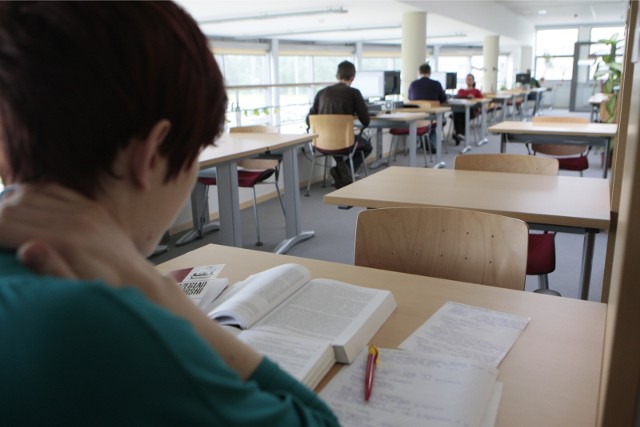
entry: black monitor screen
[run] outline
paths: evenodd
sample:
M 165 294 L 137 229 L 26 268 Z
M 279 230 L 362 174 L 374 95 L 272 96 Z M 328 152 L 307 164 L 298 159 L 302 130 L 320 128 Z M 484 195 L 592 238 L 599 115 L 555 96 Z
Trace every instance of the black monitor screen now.
M 531 75 L 528 73 L 520 73 L 516 74 L 516 83 L 525 84 L 529 84 L 531 79 Z
M 384 95 L 400 95 L 400 86 L 401 82 L 400 75 L 400 71 L 384 71 Z
M 447 90 L 452 89 L 456 89 L 457 85 L 457 73 L 453 72 L 447 72 L 446 75 L 446 85 L 445 89 Z

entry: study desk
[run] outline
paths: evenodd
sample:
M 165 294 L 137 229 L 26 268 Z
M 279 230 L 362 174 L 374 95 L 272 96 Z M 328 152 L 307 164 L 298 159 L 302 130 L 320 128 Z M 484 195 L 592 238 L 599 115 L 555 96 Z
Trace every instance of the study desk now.
M 158 269 L 163 272 L 181 268 L 214 263 L 226 264 L 219 276 L 228 278 L 234 283 L 254 273 L 288 262 L 303 264 L 311 270 L 312 276 L 335 279 L 366 287 L 391 290 L 397 303 L 397 308 L 371 341 L 380 347 L 395 348 L 447 301 L 454 301 L 532 318 L 530 322 L 500 365 L 498 378 L 504 385 L 495 427 L 595 427 L 601 366 L 603 354 L 606 304 L 549 296 L 500 288 L 321 261 L 215 245 L 208 245 L 160 265 Z M 337 372 L 341 366 L 336 365 L 319 386 L 320 390 Z
M 390 113 L 382 113 L 372 117 L 368 127 L 377 129 L 376 138 L 376 160 L 370 168 L 375 169 L 385 164 L 389 165 L 389 159 L 383 159 L 382 133 L 382 129 L 387 128 L 398 128 L 409 127 L 409 133 L 407 137 L 409 152 L 409 166 L 416 167 L 416 156 L 417 122 L 423 120 L 436 120 L 436 168 L 447 166 L 442 160 L 442 150 L 443 130 L 444 114 L 452 110 L 447 107 L 430 107 L 428 108 L 407 108 L 399 110 L 395 110 Z
M 294 245 L 313 236 L 314 231 L 303 231 L 300 207 L 298 168 L 296 146 L 309 142 L 315 134 L 286 134 L 226 133 L 216 140 L 216 145 L 203 150 L 199 157 L 200 170 L 216 166 L 221 242 L 226 245 L 241 247 L 240 216 L 238 188 L 237 161 L 267 152 L 283 152 L 284 203 L 285 207 L 286 237 L 273 251 L 277 253 L 285 253 Z M 191 194 L 192 213 L 194 228 L 192 232 L 197 234 L 208 220 L 208 206 L 200 206 L 204 203 L 207 187 L 197 182 Z M 203 208 L 207 218 L 199 218 L 198 211 L 203 212 Z
M 481 129 L 481 137 L 476 142 L 476 146 L 481 146 L 488 143 L 487 132 L 487 106 L 491 101 L 491 99 L 483 98 L 475 98 L 473 99 L 449 99 L 445 105 L 451 106 L 453 112 L 464 112 L 465 116 L 465 145 L 461 152 L 463 154 L 471 151 L 471 146 L 469 142 L 470 138 L 471 107 L 481 106 L 481 115 L 480 119 Z
M 567 176 L 549 176 L 476 171 L 423 169 L 400 167 L 391 167 L 324 196 L 324 202 L 328 204 L 377 208 L 404 206 L 435 206 L 476 210 L 500 214 L 521 219 L 529 224 L 530 228 L 543 229 L 584 234 L 582 265 L 580 277 L 580 294 L 582 299 L 588 300 L 595 236 L 599 230 L 608 230 L 610 222 L 610 205 L 609 184 L 607 180 Z
M 591 107 L 590 118 L 590 122 L 596 123 L 600 122 L 600 113 L 601 105 L 609 100 L 612 95 L 611 94 L 597 93 L 588 98 L 588 102 Z
M 592 146 L 601 147 L 605 153 L 605 165 L 609 165 L 610 149 L 609 151 L 610 141 L 617 133 L 617 124 L 590 123 L 565 123 L 555 122 L 551 123 L 508 121 L 493 125 L 487 130 L 491 133 L 501 134 L 501 145 L 500 152 L 505 154 L 507 143 L 564 144 Z M 603 178 L 607 177 L 608 167 L 603 167 Z

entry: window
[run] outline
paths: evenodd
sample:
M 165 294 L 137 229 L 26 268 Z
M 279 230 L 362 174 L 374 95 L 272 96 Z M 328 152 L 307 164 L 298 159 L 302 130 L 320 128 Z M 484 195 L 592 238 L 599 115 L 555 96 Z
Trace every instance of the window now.
M 570 28 L 568 29 L 556 29 L 538 30 L 536 34 L 536 45 L 535 74 L 538 79 L 543 78 L 547 80 L 568 80 L 572 79 L 574 46 L 578 39 L 578 28 Z
M 245 89 L 238 89 L 228 88 L 229 103 L 226 118 L 229 126 L 233 127 L 241 125 L 270 124 L 273 111 L 271 107 L 271 95 L 269 90 L 265 88 Z M 224 77 L 226 86 L 263 85 L 270 83 L 269 63 L 268 56 L 264 54 L 227 54 L 215 55 Z
M 369 70 L 374 71 L 378 70 L 389 71 L 397 71 L 402 69 L 402 62 L 401 58 L 383 57 L 364 57 L 361 62 L 361 66 L 362 70 Z

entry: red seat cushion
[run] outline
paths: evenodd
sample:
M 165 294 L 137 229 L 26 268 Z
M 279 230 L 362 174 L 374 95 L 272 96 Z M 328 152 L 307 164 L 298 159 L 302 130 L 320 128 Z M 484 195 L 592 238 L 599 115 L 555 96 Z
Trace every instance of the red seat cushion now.
M 391 128 L 389 132 L 393 135 L 408 135 L 409 133 L 409 129 L 407 128 Z M 420 136 L 425 135 L 429 130 L 429 126 L 424 126 L 426 127 L 418 127 L 417 130 L 417 135 Z
M 582 155 L 577 157 L 565 158 L 558 158 L 559 168 L 564 170 L 579 171 L 583 171 L 588 169 L 589 165 L 587 156 Z
M 553 272 L 555 269 L 555 233 L 530 233 L 528 241 L 527 275 L 534 275 L 547 274 Z
M 239 187 L 245 188 L 254 186 L 258 183 L 263 181 L 270 177 L 276 171 L 273 169 L 266 169 L 264 170 L 238 170 L 238 183 Z M 202 184 L 211 186 L 217 184 L 217 177 L 213 176 L 198 176 L 198 182 Z

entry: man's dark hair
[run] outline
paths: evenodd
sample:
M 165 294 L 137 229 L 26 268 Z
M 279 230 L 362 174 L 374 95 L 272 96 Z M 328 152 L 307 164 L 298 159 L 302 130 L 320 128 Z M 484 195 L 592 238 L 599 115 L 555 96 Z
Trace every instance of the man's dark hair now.
M 422 76 L 422 74 L 430 75 L 431 73 L 431 68 L 429 64 L 427 63 L 423 63 L 419 68 L 419 72 Z
M 356 71 L 355 65 L 349 61 L 345 60 L 338 65 L 337 72 L 336 76 L 338 80 L 351 80 L 355 77 Z
M 117 154 L 135 138 L 145 138 L 158 120 L 167 119 L 171 124 L 170 131 L 159 147 L 160 154 L 168 159 L 167 181 L 174 178 L 196 158 L 202 148 L 211 144 L 223 129 L 227 99 L 222 75 L 209 48 L 207 40 L 191 17 L 176 4 L 169 2 L 1 2 L 0 7 L 0 146 L 1 174 L 12 182 L 57 183 L 94 197 L 105 175 L 115 176 L 112 166 Z

